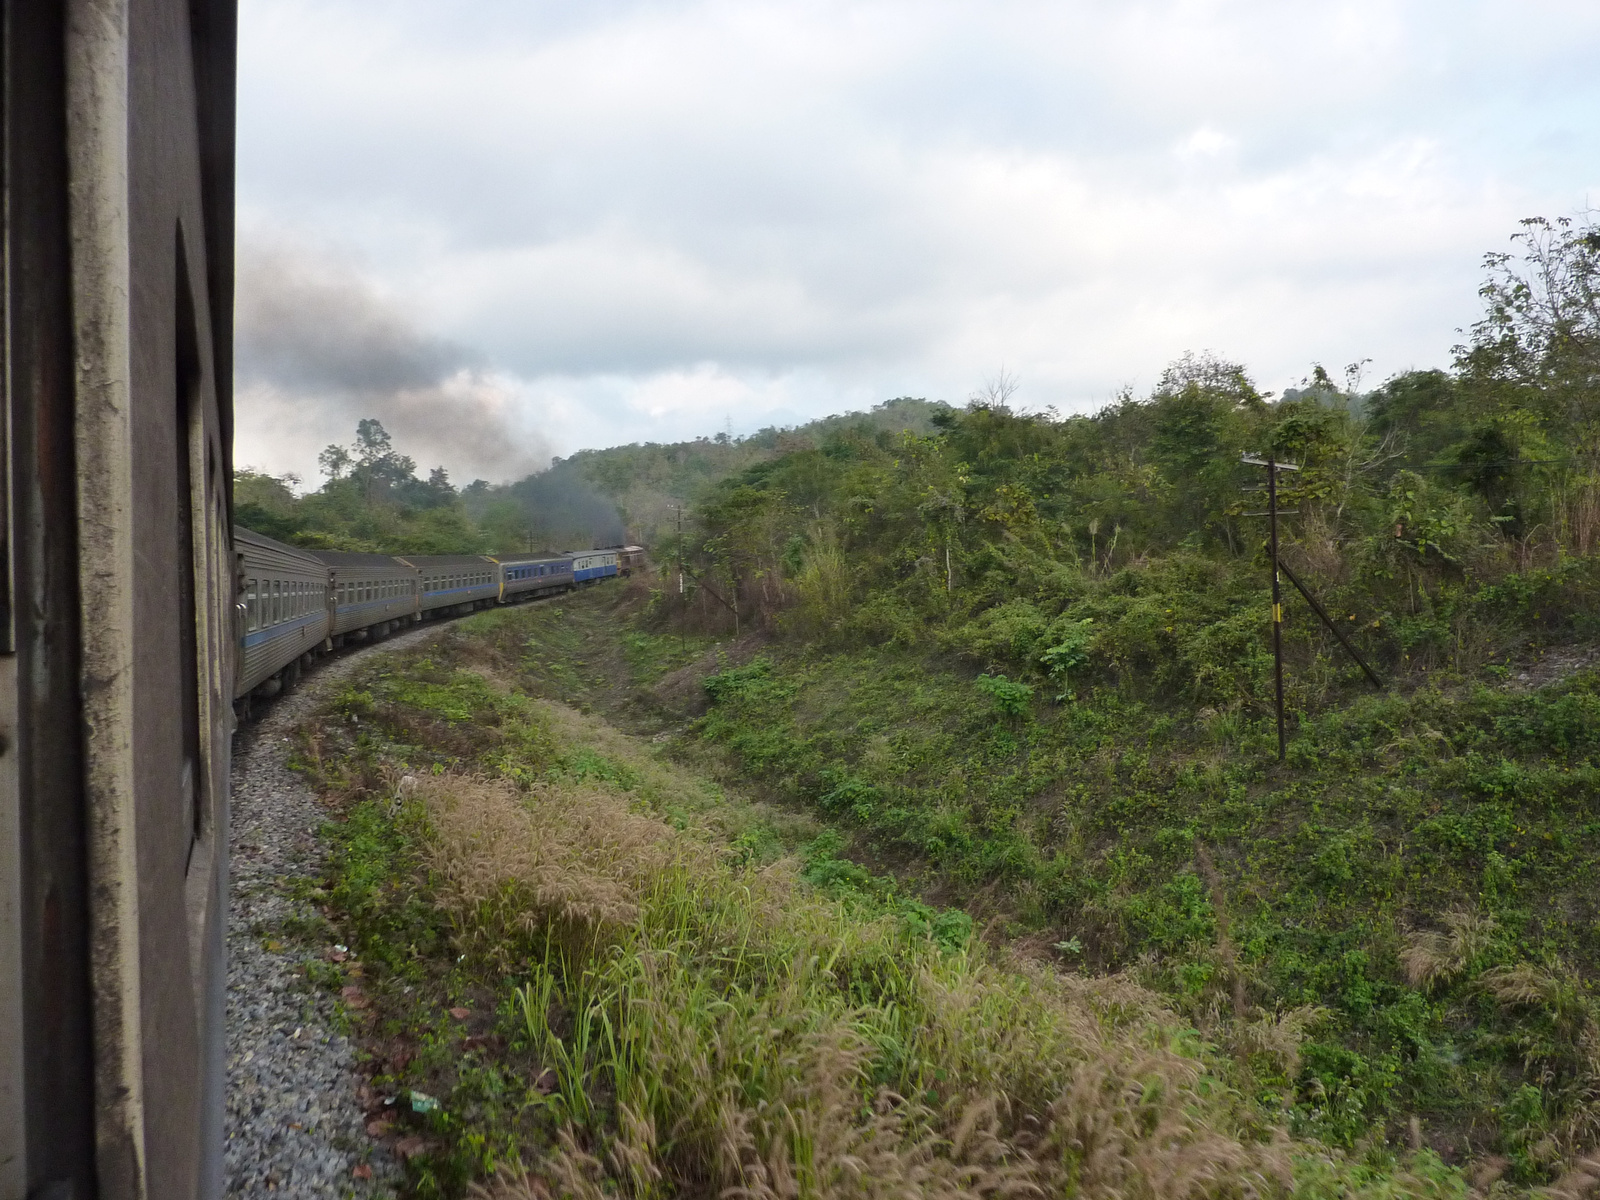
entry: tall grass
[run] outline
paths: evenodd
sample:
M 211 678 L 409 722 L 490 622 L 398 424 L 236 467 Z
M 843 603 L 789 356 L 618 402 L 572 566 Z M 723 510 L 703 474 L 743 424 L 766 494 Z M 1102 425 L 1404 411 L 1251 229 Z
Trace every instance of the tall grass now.
M 1333 1160 L 1308 1155 L 1260 1121 L 1213 1072 L 1205 1049 L 1146 992 L 1124 980 L 1065 977 L 999 958 L 979 946 L 951 953 L 895 917 L 864 918 L 801 884 L 787 861 L 757 869 L 712 841 L 661 822 L 621 788 L 558 775 L 524 793 L 504 781 L 448 774 L 418 782 L 431 826 L 431 867 L 463 947 L 496 960 L 518 981 L 511 1003 L 525 1046 L 543 1067 L 559 1147 L 545 1163 L 503 1176 L 485 1193 L 493 1197 L 706 1194 L 769 1197 L 1074 1195 L 1088 1197 L 1216 1197 L 1284 1194 L 1327 1173 Z M 1422 1178 L 1400 1194 L 1450 1194 Z

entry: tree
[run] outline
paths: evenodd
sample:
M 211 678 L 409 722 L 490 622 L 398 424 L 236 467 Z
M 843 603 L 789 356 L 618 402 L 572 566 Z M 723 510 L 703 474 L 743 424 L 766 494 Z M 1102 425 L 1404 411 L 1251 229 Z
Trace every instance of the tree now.
M 1456 348 L 1463 374 L 1484 381 L 1499 381 L 1537 390 L 1547 402 L 1541 405 L 1547 418 L 1574 424 L 1592 440 L 1600 429 L 1600 290 L 1600 227 L 1588 213 L 1582 221 L 1528 217 L 1512 239 L 1521 250 L 1486 254 L 1484 262 L 1488 277 L 1479 292 L 1488 305 L 1485 317 L 1471 328 L 1471 345 Z
M 336 444 L 330 444 L 318 456 L 319 466 L 324 474 L 333 480 L 342 479 L 346 471 L 351 467 L 353 460 L 348 450 Z
M 361 465 L 370 466 L 383 460 L 393 453 L 391 436 L 384 428 L 380 421 L 374 418 L 365 418 L 358 422 L 355 449 Z

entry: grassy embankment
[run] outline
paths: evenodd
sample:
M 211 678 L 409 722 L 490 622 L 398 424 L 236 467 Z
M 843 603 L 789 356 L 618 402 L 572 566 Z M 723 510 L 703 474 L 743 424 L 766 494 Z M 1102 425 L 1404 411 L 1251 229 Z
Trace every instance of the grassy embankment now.
M 1432 1146 L 1452 1161 L 1498 1159 L 1517 1185 L 1549 1183 L 1600 1134 L 1600 1006 L 1592 987 L 1600 962 L 1594 871 L 1600 859 L 1600 673 L 1543 665 L 1541 622 L 1574 633 L 1584 614 L 1561 611 L 1589 595 L 1592 563 L 1573 563 L 1571 572 L 1515 578 L 1480 603 L 1523 606 L 1504 623 L 1525 633 L 1512 659 L 1415 675 L 1379 695 L 1352 693 L 1292 722 L 1287 763 L 1278 763 L 1270 709 L 1195 709 L 1148 677 L 1228 621 L 1229 596 L 1146 571 L 1120 596 L 1114 580 L 1090 599 L 1104 643 L 1121 635 L 1150 662 L 1138 671 L 1034 697 L 970 666 L 976 631 L 961 631 L 963 655 L 777 643 L 710 680 L 715 700 L 695 736 L 772 799 L 814 807 L 847 829 L 850 858 L 889 867 L 920 894 L 963 904 L 1010 937 L 1031 938 L 1064 967 L 1095 973 L 1128 969 L 1239 1061 L 1250 1063 L 1264 1030 L 1295 1031 L 1299 1058 L 1289 1077 L 1245 1075 L 1263 1103 L 1281 1087 L 1294 1131 L 1348 1147 L 1375 1138 Z M 1007 629 L 1003 611 L 987 635 L 1026 638 L 1026 623 Z M 1581 663 L 1582 645 L 1555 654 Z
M 1428 1152 L 1397 1152 L 1373 1143 L 1350 1155 L 1284 1132 L 1299 1067 L 1293 1019 L 1263 1019 L 1249 1049 L 1220 1050 L 1133 978 L 1067 972 L 969 936 L 970 922 L 916 902 L 905 888 L 837 858 L 844 836 L 806 812 L 745 800 L 591 715 L 537 697 L 551 686 L 649 727 L 633 688 L 705 648 L 635 631 L 621 640 L 611 597 L 595 594 L 569 602 L 469 619 L 418 653 L 379 657 L 304 735 L 303 763 L 332 803 L 330 872 L 318 895 L 329 925 L 298 931 L 331 947 L 313 982 L 342 990 L 352 1028 L 370 1056 L 376 1128 L 398 1141 L 417 1194 L 459 1194 L 470 1181 L 522 1160 L 533 1176 L 500 1175 L 497 1195 L 703 1195 L 734 1187 L 752 1196 L 946 1195 L 1049 1194 L 1094 1196 L 1465 1195 L 1465 1184 Z M 720 705 L 756 702 L 724 686 Z

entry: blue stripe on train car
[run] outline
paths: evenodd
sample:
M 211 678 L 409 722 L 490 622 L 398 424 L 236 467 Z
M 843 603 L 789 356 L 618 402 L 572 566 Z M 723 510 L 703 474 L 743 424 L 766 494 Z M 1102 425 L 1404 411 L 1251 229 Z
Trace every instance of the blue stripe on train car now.
M 373 600 L 336 606 L 336 614 L 342 614 L 355 613 L 367 609 L 391 606 L 398 601 L 408 599 L 403 596 L 392 596 Z
M 249 648 L 288 634 L 326 617 L 325 611 L 317 611 L 284 623 L 277 624 L 246 634 L 242 643 L 244 647 Z

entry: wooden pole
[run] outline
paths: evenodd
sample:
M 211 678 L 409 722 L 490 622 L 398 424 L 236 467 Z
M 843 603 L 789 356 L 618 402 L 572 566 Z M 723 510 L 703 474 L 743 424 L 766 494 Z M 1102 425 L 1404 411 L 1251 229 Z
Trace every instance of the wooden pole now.
M 1282 610 L 1280 590 L 1278 520 L 1276 485 L 1277 466 L 1274 455 L 1269 452 L 1267 462 L 1269 502 L 1271 568 L 1272 572 L 1272 620 L 1278 753 L 1281 762 L 1286 759 L 1286 746 L 1282 652 Z

